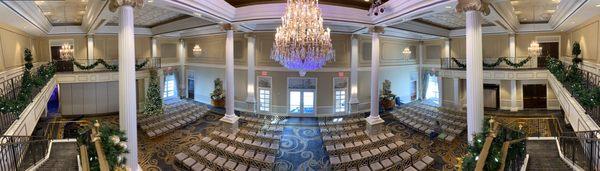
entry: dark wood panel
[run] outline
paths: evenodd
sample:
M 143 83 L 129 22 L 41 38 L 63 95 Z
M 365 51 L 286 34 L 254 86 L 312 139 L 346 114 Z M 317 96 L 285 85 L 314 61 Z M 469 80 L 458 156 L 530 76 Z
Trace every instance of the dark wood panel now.
M 355 8 L 364 9 L 369 9 L 371 5 L 373 0 L 369 0 L 368 2 L 364 0 L 320 0 L 319 2 L 320 4 L 324 4 L 342 6 Z M 226 0 L 228 3 L 235 7 L 240 7 L 259 4 L 274 3 L 284 3 L 288 1 L 286 0 Z M 384 0 L 384 2 L 386 1 L 388 0 Z
M 546 108 L 547 106 L 547 102 L 546 85 L 539 84 L 541 85 L 523 85 L 523 100 L 524 108 Z

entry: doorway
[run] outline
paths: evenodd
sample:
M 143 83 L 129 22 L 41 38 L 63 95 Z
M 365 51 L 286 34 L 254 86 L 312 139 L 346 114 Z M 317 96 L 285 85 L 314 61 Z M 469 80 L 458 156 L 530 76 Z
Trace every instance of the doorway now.
M 188 78 L 188 98 L 190 99 L 194 99 L 194 79 L 190 78 Z
M 529 85 L 523 85 L 523 102 L 524 108 L 534 109 L 545 108 L 547 107 L 547 102 L 546 97 L 547 99 L 546 85 L 542 84 L 533 84 Z
M 484 84 L 484 108 L 488 109 L 497 110 L 499 109 L 500 103 L 499 105 L 500 101 L 499 85 L 495 84 Z
M 537 61 L 538 67 L 543 68 L 545 67 L 547 59 L 550 58 L 556 58 L 557 60 L 559 53 L 559 43 L 557 42 L 548 42 L 544 43 L 539 43 L 539 44 L 542 49 L 542 51 Z
M 289 93 L 289 111 L 290 113 L 299 114 L 311 114 L 315 112 L 315 91 L 313 90 L 290 90 Z

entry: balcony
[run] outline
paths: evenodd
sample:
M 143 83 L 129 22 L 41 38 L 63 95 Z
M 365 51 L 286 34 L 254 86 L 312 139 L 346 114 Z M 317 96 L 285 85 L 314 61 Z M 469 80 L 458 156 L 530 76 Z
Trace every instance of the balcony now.
M 545 65 L 548 58 L 546 57 L 496 57 L 494 58 L 483 58 L 483 70 L 524 70 L 541 69 L 545 69 Z M 467 64 L 466 58 L 455 58 L 452 57 L 448 58 L 441 58 L 441 69 L 445 69 L 464 70 L 466 69 L 466 62 Z

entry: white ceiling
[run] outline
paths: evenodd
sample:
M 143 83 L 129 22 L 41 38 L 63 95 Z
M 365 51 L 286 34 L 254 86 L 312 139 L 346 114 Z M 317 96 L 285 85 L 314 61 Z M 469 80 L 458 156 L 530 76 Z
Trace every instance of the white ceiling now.
M 44 15 L 52 25 L 80 25 L 86 10 L 87 0 L 64 0 L 60 1 L 34 1 L 43 13 Z
M 445 11 L 438 13 L 433 14 L 422 17 L 421 20 L 431 24 L 439 26 L 450 29 L 457 29 L 464 28 L 466 24 L 466 15 L 463 13 L 459 14 L 452 9 L 450 9 Z M 494 24 L 490 22 L 484 19 L 483 18 L 482 25 L 487 26 L 492 25 Z
M 558 4 L 560 3 L 560 0 L 511 0 L 510 3 L 512 4 L 514 12 L 517 16 L 520 23 L 547 23 L 555 12 L 556 12 Z
M 158 24 L 164 23 L 179 18 L 185 17 L 186 15 L 180 13 L 150 5 L 145 5 L 140 9 L 134 10 L 134 25 L 140 27 L 152 27 Z M 114 15 L 108 22 L 109 25 L 118 25 L 119 19 L 119 15 Z

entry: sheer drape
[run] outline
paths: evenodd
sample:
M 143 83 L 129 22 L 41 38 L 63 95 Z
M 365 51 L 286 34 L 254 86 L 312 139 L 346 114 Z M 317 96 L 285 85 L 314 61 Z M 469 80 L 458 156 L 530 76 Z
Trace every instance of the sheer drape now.
M 429 78 L 429 74 L 428 72 L 424 72 L 422 76 L 420 77 L 422 77 L 421 84 L 422 82 L 421 93 L 420 91 L 421 95 L 421 100 L 425 100 L 426 99 L 426 95 L 428 88 Z

